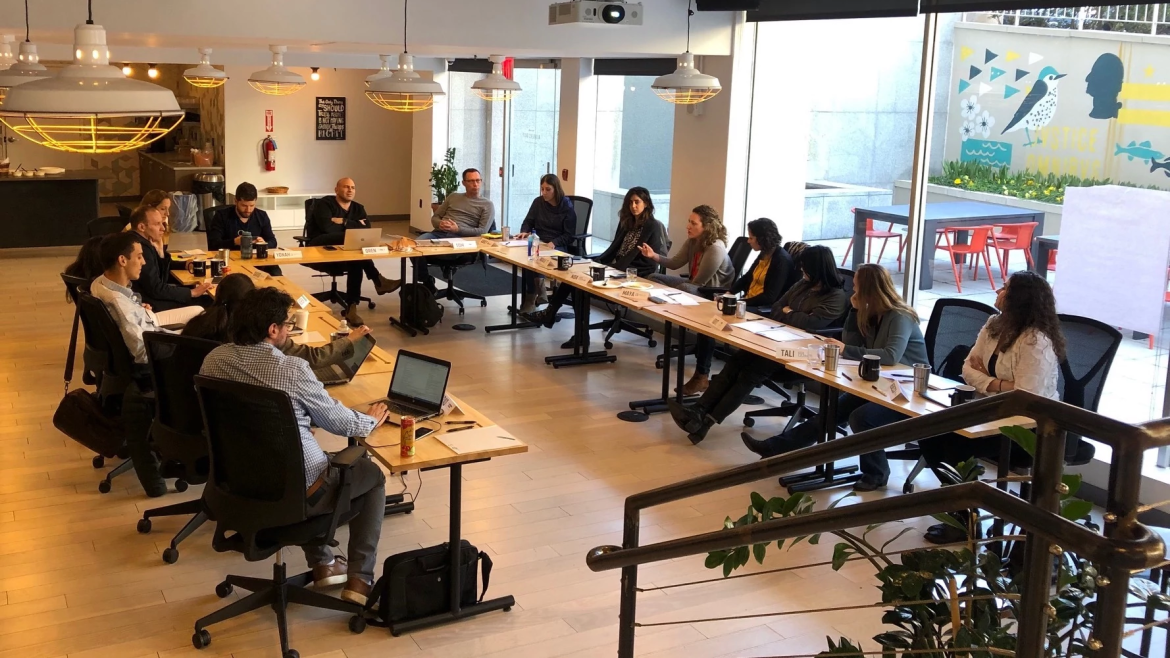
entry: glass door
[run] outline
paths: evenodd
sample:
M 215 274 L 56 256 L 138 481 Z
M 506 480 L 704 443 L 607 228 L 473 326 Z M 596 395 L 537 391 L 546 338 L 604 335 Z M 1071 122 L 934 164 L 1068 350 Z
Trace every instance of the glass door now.
M 549 173 L 557 173 L 557 142 L 559 122 L 559 103 L 560 71 L 558 66 L 546 62 L 539 64 L 517 62 L 513 77 L 521 86 L 523 91 L 505 104 L 506 121 L 503 178 L 503 208 L 500 215 L 513 232 L 518 232 L 532 202 L 540 193 L 540 177 Z

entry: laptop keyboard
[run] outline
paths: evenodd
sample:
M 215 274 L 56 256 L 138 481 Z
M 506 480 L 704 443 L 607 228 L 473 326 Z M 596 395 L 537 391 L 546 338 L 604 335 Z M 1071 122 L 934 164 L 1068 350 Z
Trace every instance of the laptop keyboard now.
M 387 405 L 388 410 L 401 416 L 408 416 L 433 415 L 432 411 L 395 402 L 388 400 L 383 401 Z

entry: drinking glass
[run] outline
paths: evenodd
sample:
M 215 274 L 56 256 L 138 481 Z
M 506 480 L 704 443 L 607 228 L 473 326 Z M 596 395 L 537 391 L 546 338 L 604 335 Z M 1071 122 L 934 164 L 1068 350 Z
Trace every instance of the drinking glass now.
M 629 281 L 635 281 L 638 277 L 638 273 L 636 268 L 628 268 L 626 271 L 626 279 Z

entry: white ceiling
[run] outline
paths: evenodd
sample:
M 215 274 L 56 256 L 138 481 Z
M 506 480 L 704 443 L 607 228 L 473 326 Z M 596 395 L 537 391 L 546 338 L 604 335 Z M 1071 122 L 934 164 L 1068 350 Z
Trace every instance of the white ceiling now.
M 94 21 L 107 29 L 113 60 L 189 63 L 197 61 L 196 47 L 214 47 L 213 64 L 264 64 L 270 59 L 266 46 L 272 42 L 289 46 L 288 65 L 378 68 L 377 54 L 402 51 L 403 0 L 227 0 L 93 0 Z M 408 43 L 411 53 L 435 57 L 506 55 L 539 57 L 677 56 L 686 45 L 686 0 L 643 0 L 646 18 L 642 27 L 548 26 L 548 0 L 415 0 L 410 6 Z M 36 0 L 30 3 L 32 37 L 45 59 L 69 59 L 75 24 L 85 21 L 86 0 Z M 697 13 L 692 20 L 691 50 L 698 54 L 729 55 L 734 13 Z M 0 33 L 14 34 L 19 42 L 24 36 L 24 4 L 10 0 L 0 6 Z

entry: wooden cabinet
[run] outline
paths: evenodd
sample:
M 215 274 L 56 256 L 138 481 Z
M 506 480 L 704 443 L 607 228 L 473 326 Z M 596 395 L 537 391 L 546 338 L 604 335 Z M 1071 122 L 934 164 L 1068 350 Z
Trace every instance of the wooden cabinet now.
M 172 192 L 191 192 L 194 175 L 202 173 L 217 173 L 222 175 L 225 170 L 221 167 L 198 167 L 178 161 L 178 153 L 159 153 L 155 154 L 139 151 L 139 168 L 140 189 L 143 194 L 152 189 L 159 189 Z

